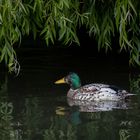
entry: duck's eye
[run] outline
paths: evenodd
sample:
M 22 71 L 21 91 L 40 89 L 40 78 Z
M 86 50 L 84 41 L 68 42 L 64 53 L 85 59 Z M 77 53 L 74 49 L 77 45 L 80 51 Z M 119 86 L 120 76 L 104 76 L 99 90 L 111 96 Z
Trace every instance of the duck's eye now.
M 71 84 L 71 78 L 72 77 L 68 76 L 65 78 L 65 82 L 69 84 Z

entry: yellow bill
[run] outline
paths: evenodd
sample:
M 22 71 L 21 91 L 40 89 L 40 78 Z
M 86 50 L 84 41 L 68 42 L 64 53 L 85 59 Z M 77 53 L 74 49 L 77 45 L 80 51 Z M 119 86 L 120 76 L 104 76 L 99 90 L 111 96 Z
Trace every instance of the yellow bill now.
M 64 78 L 61 79 L 56 81 L 55 84 L 59 84 L 66 83 L 64 79 Z

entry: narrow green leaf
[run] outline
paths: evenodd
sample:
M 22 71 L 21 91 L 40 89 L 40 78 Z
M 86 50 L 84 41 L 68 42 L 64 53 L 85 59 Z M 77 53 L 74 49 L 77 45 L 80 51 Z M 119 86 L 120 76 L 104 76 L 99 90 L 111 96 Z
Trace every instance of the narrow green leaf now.
M 80 43 L 78 38 L 75 32 L 73 32 L 70 28 L 69 30 L 73 37 L 75 42 L 80 46 Z
M 126 44 L 131 48 L 133 48 L 133 47 L 130 42 L 129 40 L 128 42 L 128 40 L 124 35 L 123 38 Z
M 63 0 L 63 2 L 68 9 L 69 7 L 69 1 L 67 0 Z
M 62 39 L 64 36 L 66 32 L 66 29 L 65 28 L 61 28 L 59 32 L 59 36 L 58 40 L 62 40 Z
M 137 17 L 137 13 L 135 8 L 131 1 L 132 0 L 128 0 L 128 2 L 130 6 Z
M 1 63 L 4 58 L 6 54 L 6 47 L 5 45 L 1 52 L 1 53 L 0 61 Z
M 63 16 L 60 18 L 63 19 L 71 23 L 72 23 L 74 22 L 69 19 Z
M 27 11 L 22 3 L 20 2 L 19 4 L 27 16 L 27 13 L 28 15 Z

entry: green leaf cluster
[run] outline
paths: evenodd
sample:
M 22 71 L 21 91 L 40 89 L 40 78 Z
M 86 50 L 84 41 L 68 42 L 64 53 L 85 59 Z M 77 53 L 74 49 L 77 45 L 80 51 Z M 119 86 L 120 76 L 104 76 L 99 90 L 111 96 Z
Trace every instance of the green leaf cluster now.
M 139 6 L 140 2 L 132 0 L 81 0 L 83 1 L 75 0 L 1 0 L 0 3 L 0 63 L 4 60 L 8 67 L 10 71 L 17 71 L 17 61 L 15 50 L 13 47 L 15 43 L 19 42 L 19 46 L 23 36 L 33 34 L 35 40 L 38 34 L 39 35 L 44 38 L 48 47 L 50 43 L 55 43 L 55 41 L 59 41 L 65 45 L 69 45 L 75 41 L 80 46 L 80 42 L 78 38 L 77 31 L 81 26 L 85 26 L 90 36 L 94 38 L 97 41 L 99 50 L 103 48 L 107 51 L 113 48 L 112 41 L 114 38 L 118 43 L 120 47 L 120 51 L 125 50 L 130 53 L 130 64 L 135 64 L 140 65 L 140 43 L 139 39 L 140 33 L 139 23 L 140 13 Z M 18 69 L 20 69 L 19 63 L 18 65 Z

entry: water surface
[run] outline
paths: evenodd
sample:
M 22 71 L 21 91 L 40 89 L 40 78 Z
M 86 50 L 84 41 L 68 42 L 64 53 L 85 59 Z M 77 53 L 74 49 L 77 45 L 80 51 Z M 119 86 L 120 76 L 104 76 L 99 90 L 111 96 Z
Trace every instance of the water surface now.
M 4 140 L 75 140 L 113 140 L 140 140 L 140 109 L 139 95 L 140 93 L 140 75 L 137 73 L 132 74 L 127 64 L 118 62 L 118 61 L 111 59 L 97 58 L 89 56 L 90 57 L 80 57 L 76 55 L 66 54 L 55 54 L 50 56 L 43 53 L 36 58 L 37 52 L 32 56 L 27 54 L 26 58 L 20 60 L 22 65 L 20 73 L 18 77 L 1 72 L 0 91 L 0 137 Z M 118 108 L 110 108 L 112 103 L 105 104 L 107 109 L 97 109 L 93 111 L 93 107 L 89 105 L 87 110 L 86 106 L 82 106 L 82 108 L 76 106 L 72 106 L 68 103 L 66 95 L 69 88 L 67 85 L 55 85 L 53 82 L 69 73 L 70 72 L 75 72 L 79 74 L 83 85 L 94 82 L 117 85 L 133 93 L 137 94 L 137 97 L 126 103 L 115 103 Z M 121 108 L 117 106 L 121 104 Z

